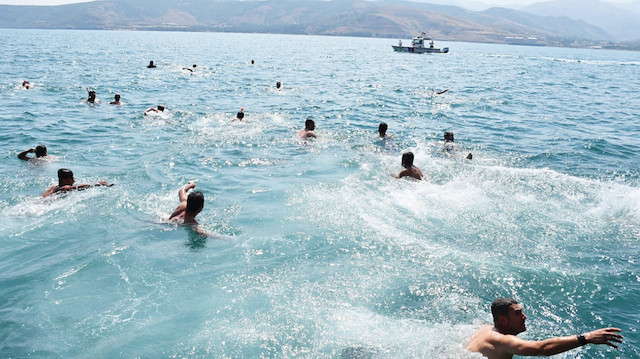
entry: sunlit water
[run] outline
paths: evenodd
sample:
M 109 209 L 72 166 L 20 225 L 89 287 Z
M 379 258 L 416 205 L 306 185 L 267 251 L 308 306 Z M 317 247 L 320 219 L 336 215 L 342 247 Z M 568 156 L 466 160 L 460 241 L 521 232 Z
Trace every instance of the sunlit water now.
M 619 350 L 592 345 L 557 356 L 561 358 L 639 358 L 640 237 L 640 53 L 457 43 L 437 43 L 451 48 L 450 54 L 424 55 L 393 53 L 391 46 L 398 40 L 271 35 L 148 32 L 30 31 L 0 30 L 0 216 L 0 357 L 7 358 L 249 358 L 266 357 L 478 358 L 463 347 L 476 328 L 490 321 L 489 304 L 498 296 L 513 296 L 525 306 L 528 330 L 520 336 L 529 339 L 575 334 L 604 326 L 619 326 L 627 338 Z M 177 190 L 191 179 L 206 196 L 205 208 L 198 218 L 203 228 L 224 238 L 203 238 L 188 229 L 165 222 L 178 203 Z M 115 185 L 41 199 L 60 167 L 73 169 L 78 184 L 106 179 Z M 401 153 L 411 150 L 426 179 L 421 182 L 393 178 L 401 169 Z M 39 164 L 19 161 L 17 153 L 40 144 L 47 145 L 52 158 Z M 318 140 L 302 141 L 297 135 L 308 116 L 316 120 Z M 373 139 L 379 122 L 386 122 L 394 138 L 384 144 Z M 455 132 L 456 151 L 442 152 L 443 131 Z M 166 116 L 143 116 L 144 109 L 162 104 L 169 110 Z M 98 104 L 86 105 L 86 86 L 97 90 Z M 245 121 L 231 122 L 239 108 L 245 108 Z M 124 106 L 107 104 L 120 92 Z M 36 85 L 30 91 L 19 88 L 23 79 Z M 193 75 L 181 68 L 198 64 Z M 159 67 L 146 69 L 152 59 Z

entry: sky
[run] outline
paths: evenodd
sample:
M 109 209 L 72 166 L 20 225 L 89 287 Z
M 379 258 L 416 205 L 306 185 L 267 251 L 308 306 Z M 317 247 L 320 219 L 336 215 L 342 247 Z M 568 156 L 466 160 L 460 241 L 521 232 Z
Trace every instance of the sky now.
M 437 3 L 459 4 L 466 5 L 465 7 L 472 9 L 478 9 L 490 7 L 491 5 L 496 6 L 504 6 L 508 5 L 521 6 L 539 2 L 550 1 L 548 0 L 484 0 L 480 1 L 468 0 L 441 1 L 435 0 L 413 0 L 415 1 Z M 57 5 L 84 2 L 89 2 L 86 0 L 0 0 L 0 4 L 15 5 Z M 630 2 L 633 0 L 602 0 L 600 1 L 611 3 L 621 3 Z M 134 2 L 136 0 L 130 0 Z

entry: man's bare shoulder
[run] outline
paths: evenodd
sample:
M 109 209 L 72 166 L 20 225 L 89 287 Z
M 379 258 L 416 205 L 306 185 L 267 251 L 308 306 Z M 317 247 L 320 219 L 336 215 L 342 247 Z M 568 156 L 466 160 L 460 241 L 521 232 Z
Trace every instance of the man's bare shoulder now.
M 491 325 L 487 325 L 478 330 L 472 337 L 467 345 L 467 349 L 472 352 L 478 352 L 490 359 L 499 359 L 512 358 L 513 354 L 505 352 L 501 349 L 505 343 L 511 340 L 512 335 L 505 335 L 495 331 Z

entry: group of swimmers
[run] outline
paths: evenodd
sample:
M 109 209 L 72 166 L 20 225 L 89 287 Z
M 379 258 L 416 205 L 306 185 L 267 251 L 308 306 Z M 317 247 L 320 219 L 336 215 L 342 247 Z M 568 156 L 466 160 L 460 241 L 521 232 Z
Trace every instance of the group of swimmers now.
M 577 335 L 551 338 L 537 341 L 520 339 L 517 335 L 526 330 L 525 321 L 527 317 L 518 302 L 510 298 L 498 298 L 491 306 L 494 324 L 482 328 L 474 334 L 467 345 L 467 349 L 472 352 L 477 352 L 488 358 L 511 358 L 515 355 L 529 356 L 552 355 L 564 352 L 588 344 L 604 344 L 616 348 L 623 338 L 619 333 L 619 328 L 604 328 Z M 197 186 L 192 180 L 178 190 L 179 204 L 167 219 L 190 226 L 199 234 L 210 235 L 199 228 L 196 217 L 203 209 L 205 200 L 202 191 L 192 190 Z M 47 197 L 55 194 L 101 186 L 108 187 L 114 186 L 106 181 L 100 181 L 93 184 L 75 184 L 73 172 L 65 168 L 60 168 L 57 173 L 59 183 L 46 189 L 41 197 Z M 415 155 L 411 152 L 404 152 L 401 161 L 403 169 L 396 178 L 408 177 L 420 180 L 424 177 L 421 170 L 413 164 Z M 27 161 L 41 159 L 49 155 L 44 144 L 17 154 L 19 159 Z M 299 137 L 304 139 L 317 138 L 314 119 L 306 118 L 304 129 L 299 131 Z M 444 151 L 453 150 L 454 133 L 447 130 L 444 134 Z M 388 126 L 385 122 L 378 125 L 378 138 L 385 139 L 391 137 L 387 134 Z M 165 107 L 160 105 L 155 108 L 148 108 L 143 114 L 164 113 Z M 88 94 L 87 103 L 96 103 L 96 91 L 87 89 Z M 118 105 L 122 104 L 120 94 L 115 94 L 115 99 L 109 104 Z M 241 121 L 244 117 L 244 107 L 236 115 L 235 120 Z M 23 81 L 22 87 L 28 89 L 33 86 L 27 81 Z M 195 64 L 190 68 L 183 69 L 193 72 L 196 68 Z M 147 67 L 156 68 L 152 60 Z M 474 157 L 470 153 L 465 157 L 470 160 Z M 281 88 L 281 82 L 277 82 L 276 87 Z M 32 153 L 34 157 L 28 157 Z
M 201 211 L 204 206 L 204 196 L 202 192 L 198 191 L 193 191 L 187 194 L 192 189 L 196 186 L 194 182 L 190 181 L 184 186 L 180 188 L 178 193 L 180 202 L 178 206 L 169 217 L 169 220 L 174 221 L 193 226 L 197 226 L 198 222 L 194 219 Z M 75 184 L 75 180 L 73 172 L 66 168 L 60 168 L 57 173 L 58 181 L 58 185 L 53 185 L 46 189 L 42 195 L 43 199 L 55 194 L 63 193 L 76 190 L 80 191 L 92 187 L 100 187 L 98 186 L 110 187 L 114 185 L 105 181 L 99 181 L 93 184 Z M 18 154 L 18 158 L 25 161 L 40 160 L 48 156 L 47 148 L 43 145 L 38 145 L 37 147 L 28 149 Z M 200 234 L 205 234 L 198 227 L 193 228 Z M 36 154 L 32 158 L 27 155 L 31 153 Z
M 190 191 L 197 186 L 193 181 L 189 181 L 188 183 L 179 189 L 178 193 L 180 202 L 168 219 L 174 221 L 193 226 L 196 231 L 201 234 L 206 234 L 197 227 L 198 223 L 195 218 L 202 210 L 204 206 L 204 194 L 200 191 Z M 58 184 L 51 186 L 44 191 L 41 197 L 48 197 L 52 195 L 77 190 L 83 190 L 92 187 L 102 186 L 109 187 L 114 185 L 104 181 L 100 181 L 94 184 L 76 184 L 74 176 L 72 171 L 66 168 L 60 168 L 57 173 L 58 177 Z M 37 160 L 41 160 L 48 156 L 47 148 L 43 145 L 38 145 L 37 147 L 26 150 L 18 154 L 18 158 L 25 161 Z M 86 88 L 88 96 L 85 102 L 92 104 L 97 102 L 96 91 Z M 143 112 L 147 115 L 154 113 L 162 113 L 166 110 L 162 104 L 155 107 L 149 108 Z M 122 105 L 121 94 L 115 94 L 114 100 L 108 104 L 115 105 Z M 244 117 L 244 107 L 237 114 L 235 120 L 242 120 Z M 23 89 L 28 89 L 32 88 L 32 84 L 26 80 L 22 82 Z M 194 72 L 198 65 L 193 64 L 191 68 L 186 67 L 182 69 Z M 151 60 L 147 68 L 156 68 L 155 62 Z M 279 80 L 276 84 L 276 89 L 281 89 L 282 84 Z M 255 60 L 251 60 L 251 64 L 255 64 Z M 308 137 L 316 137 L 314 133 Z M 27 156 L 33 152 L 33 157 Z M 313 123 L 311 126 L 311 133 L 313 130 Z

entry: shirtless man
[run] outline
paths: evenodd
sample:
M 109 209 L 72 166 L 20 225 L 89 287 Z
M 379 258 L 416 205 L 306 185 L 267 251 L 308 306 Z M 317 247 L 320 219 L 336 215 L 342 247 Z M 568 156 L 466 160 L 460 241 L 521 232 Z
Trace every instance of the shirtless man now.
M 120 105 L 122 104 L 120 100 L 121 99 L 121 95 L 119 94 L 115 94 L 114 99 L 114 101 L 110 102 L 110 104 L 115 105 Z
M 149 66 L 148 64 L 147 68 L 154 68 L 158 67 L 154 64 L 154 61 L 150 61 Z
M 47 197 L 53 194 L 62 192 L 66 192 L 74 190 L 83 190 L 90 187 L 99 186 L 103 186 L 110 187 L 114 184 L 109 184 L 105 181 L 100 181 L 95 184 L 84 184 L 74 185 L 75 182 L 72 170 L 62 168 L 58 170 L 58 176 L 59 184 L 50 187 L 43 193 L 42 197 Z
M 448 131 L 444 133 L 444 139 L 445 143 L 450 143 L 454 142 L 454 136 L 453 132 Z
M 388 126 L 387 124 L 383 122 L 384 123 L 380 123 L 378 129 L 378 137 L 382 139 L 384 139 L 388 137 L 386 134 L 387 128 L 388 130 Z
M 299 136 L 303 138 L 317 138 L 317 136 L 314 131 L 315 127 L 315 123 L 312 119 L 308 118 L 307 118 L 305 122 L 305 129 L 304 129 L 299 132 Z
M 513 355 L 528 356 L 548 356 L 560 353 L 588 344 L 606 344 L 617 349 L 616 343 L 622 343 L 623 336 L 616 334 L 622 330 L 618 328 L 604 328 L 577 335 L 551 338 L 539 341 L 534 341 L 521 339 L 516 335 L 526 330 L 525 321 L 527 317 L 523 312 L 523 307 L 511 298 L 499 298 L 494 301 L 491 307 L 494 322 L 493 326 L 487 325 L 474 334 L 467 346 L 468 351 L 477 352 L 490 359 L 511 359 Z
M 19 154 L 18 153 L 18 158 L 25 161 L 28 161 L 33 159 L 47 156 L 47 149 L 44 145 L 40 145 L 35 148 L 32 148 L 28 150 L 24 151 Z M 35 157 L 27 157 L 28 152 L 29 153 L 35 153 Z
M 26 80 L 22 82 L 22 87 L 26 89 L 30 89 L 32 86 L 29 81 L 26 81 Z
M 242 109 L 237 113 L 235 120 L 234 118 L 234 121 L 241 121 L 244 117 L 245 116 L 244 112 L 244 108 L 240 108 Z
M 180 221 L 185 224 L 193 225 L 197 225 L 198 223 L 195 218 L 201 211 L 204 206 L 204 195 L 199 191 L 193 191 L 187 195 L 188 191 L 196 186 L 194 182 L 190 181 L 178 191 L 180 203 L 169 218 L 169 220 L 176 221 Z
M 414 154 L 411 152 L 407 152 L 402 155 L 402 166 L 405 168 L 398 174 L 398 178 L 401 178 L 407 176 L 420 180 L 423 178 L 423 174 L 419 168 L 413 165 L 414 158 Z
M 157 108 L 148 108 L 148 109 L 144 111 L 144 115 L 148 115 L 152 113 L 156 113 L 160 114 L 164 112 L 165 108 L 164 106 L 160 105 L 159 104 Z
M 88 97 L 86 100 L 86 102 L 91 103 L 93 103 L 92 104 L 96 102 L 96 91 L 87 89 L 88 93 Z

